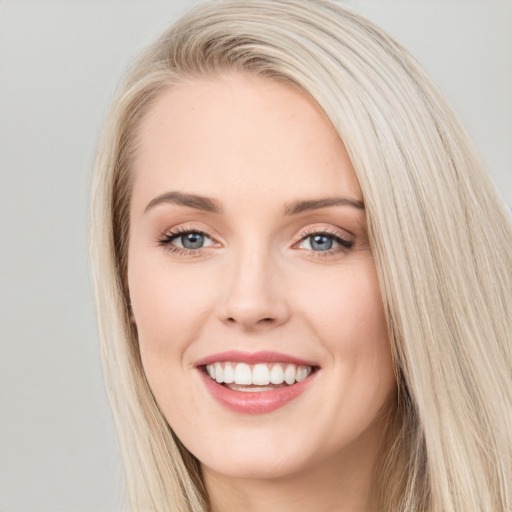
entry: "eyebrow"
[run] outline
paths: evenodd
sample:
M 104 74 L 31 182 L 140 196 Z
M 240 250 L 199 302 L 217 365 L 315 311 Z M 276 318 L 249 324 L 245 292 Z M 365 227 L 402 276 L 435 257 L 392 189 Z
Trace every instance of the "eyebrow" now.
M 223 211 L 219 203 L 214 199 L 202 196 L 173 191 L 162 194 L 151 200 L 145 208 L 144 213 L 158 205 L 167 203 L 181 205 L 208 212 L 217 214 L 221 214 Z M 362 201 L 341 197 L 334 197 L 332 198 L 326 198 L 311 200 L 300 200 L 289 204 L 283 209 L 283 214 L 287 216 L 295 215 L 304 212 L 334 206 L 350 206 L 364 211 L 364 204 Z
M 287 205 L 284 211 L 284 215 L 295 215 L 304 212 L 334 206 L 350 206 L 364 211 L 364 204 L 362 201 L 341 197 L 334 197 L 332 198 L 327 198 L 312 200 L 297 201 Z
M 219 203 L 213 199 L 201 196 L 172 191 L 158 196 L 149 202 L 144 211 L 144 213 L 148 212 L 151 209 L 160 204 L 167 203 L 181 205 L 204 211 L 218 214 L 222 213 L 222 209 Z

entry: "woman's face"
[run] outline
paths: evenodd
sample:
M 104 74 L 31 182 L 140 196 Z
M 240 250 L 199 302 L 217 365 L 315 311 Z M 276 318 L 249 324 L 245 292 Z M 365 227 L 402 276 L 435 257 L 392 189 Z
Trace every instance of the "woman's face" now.
M 338 463 L 374 457 L 382 436 L 382 413 L 396 390 L 380 292 L 367 234 L 361 190 L 344 146 L 325 115 L 308 96 L 291 86 L 261 77 L 235 73 L 166 90 L 155 102 L 141 123 L 130 213 L 128 281 L 144 370 L 155 398 L 172 429 L 188 449 L 202 462 L 204 472 L 252 478 L 286 476 L 329 461 Z

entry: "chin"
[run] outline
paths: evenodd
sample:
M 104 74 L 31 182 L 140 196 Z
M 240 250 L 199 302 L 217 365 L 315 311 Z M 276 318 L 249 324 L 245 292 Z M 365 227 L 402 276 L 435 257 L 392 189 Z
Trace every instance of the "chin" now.
M 312 432 L 302 431 L 293 425 L 288 425 L 285 433 L 282 429 L 269 430 L 265 429 L 253 429 L 246 431 L 234 429 L 223 439 L 218 438 L 216 442 L 202 445 L 196 443 L 188 448 L 207 470 L 233 478 L 250 479 L 276 479 L 285 478 L 301 472 L 316 465 L 328 456 L 321 442 L 314 442 L 316 436 Z
M 268 453 L 263 453 L 258 456 L 247 457 L 238 451 L 237 456 L 227 458 L 222 461 L 215 460 L 212 464 L 202 463 L 203 471 L 206 467 L 207 470 L 233 478 L 257 480 L 270 479 L 279 479 L 288 477 L 301 472 L 302 469 L 308 465 L 306 460 L 300 460 L 295 452 L 291 457 L 280 455 L 276 456 Z

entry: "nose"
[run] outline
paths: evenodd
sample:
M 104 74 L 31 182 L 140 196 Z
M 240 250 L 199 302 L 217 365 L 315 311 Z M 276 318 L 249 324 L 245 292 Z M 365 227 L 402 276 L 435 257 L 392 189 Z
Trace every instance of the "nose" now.
M 247 250 L 243 255 L 239 255 L 226 273 L 225 287 L 223 291 L 223 297 L 219 304 L 219 317 L 225 324 L 237 327 L 245 331 L 257 331 L 279 326 L 283 324 L 289 319 L 290 313 L 284 280 L 282 275 L 269 254 Z

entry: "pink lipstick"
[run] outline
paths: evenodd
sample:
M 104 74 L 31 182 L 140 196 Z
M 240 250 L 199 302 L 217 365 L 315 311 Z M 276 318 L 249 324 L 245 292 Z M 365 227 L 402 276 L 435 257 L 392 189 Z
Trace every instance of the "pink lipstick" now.
M 215 400 L 225 407 L 235 412 L 249 414 L 259 414 L 271 412 L 285 405 L 302 394 L 313 382 L 318 366 L 313 362 L 285 354 L 263 351 L 253 353 L 234 351 L 229 351 L 212 355 L 199 360 L 195 365 L 205 386 Z

